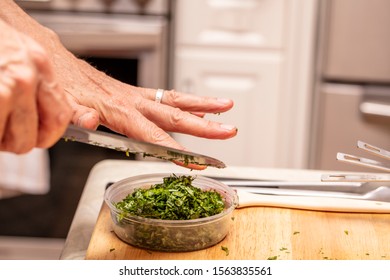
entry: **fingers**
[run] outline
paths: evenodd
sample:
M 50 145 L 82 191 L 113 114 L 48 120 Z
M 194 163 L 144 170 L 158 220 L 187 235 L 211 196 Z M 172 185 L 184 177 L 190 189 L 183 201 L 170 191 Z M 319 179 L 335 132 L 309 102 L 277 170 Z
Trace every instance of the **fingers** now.
M 2 109 L 0 115 L 0 128 L 1 150 L 19 153 L 24 153 L 32 149 L 36 144 L 38 121 L 36 111 L 35 93 L 36 83 L 34 70 L 22 63 L 16 62 L 9 62 L 6 70 L 2 74 L 0 78 L 0 102 Z
M 231 109 L 234 104 L 232 100 L 224 98 L 219 98 L 207 97 L 199 96 L 192 94 L 181 93 L 174 90 L 165 90 L 160 102 L 163 104 L 178 108 L 184 111 L 192 112 L 205 113 L 218 113 L 225 112 Z M 154 89 L 144 89 L 141 93 L 145 98 L 150 100 L 155 101 L 157 91 Z
M 37 69 L 40 74 L 40 82 L 38 86 L 37 100 L 39 123 L 37 145 L 37 147 L 47 148 L 53 145 L 62 135 L 70 122 L 72 114 L 72 110 L 61 86 L 57 82 L 52 67 L 45 54 L 40 51 L 36 51 L 32 53 L 32 57 L 37 67 Z
M 5 134 L 9 114 L 10 114 L 12 103 L 12 95 L 14 84 L 13 80 L 9 77 L 6 74 L 5 76 L 2 72 L 2 75 L 0 75 L 0 102 L 1 106 L 0 115 L 0 143 L 3 142 L 3 137 Z
M 169 106 L 163 105 L 153 102 L 143 102 L 138 108 L 143 115 L 163 129 L 168 131 L 182 133 L 190 134 L 194 136 L 212 139 L 227 139 L 237 135 L 237 129 L 234 125 L 223 124 L 204 119 L 197 116 L 181 110 L 177 108 L 173 108 Z

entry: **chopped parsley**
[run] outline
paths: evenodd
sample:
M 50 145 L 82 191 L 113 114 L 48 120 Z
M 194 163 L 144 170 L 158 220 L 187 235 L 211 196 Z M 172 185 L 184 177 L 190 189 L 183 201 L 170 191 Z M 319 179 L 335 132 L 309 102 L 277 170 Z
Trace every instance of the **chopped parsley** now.
M 227 257 L 229 255 L 229 251 L 228 247 L 222 246 L 221 245 L 221 250 L 223 250 L 226 254 Z
M 158 220 L 167 220 L 171 221 L 184 220 L 188 221 L 192 219 L 207 217 L 221 213 L 225 208 L 225 202 L 221 194 L 214 190 L 207 190 L 196 187 L 192 185 L 194 178 L 190 176 L 177 176 L 174 174 L 164 178 L 162 183 L 156 184 L 142 188 L 136 190 L 114 205 L 119 210 L 114 223 L 115 231 L 121 239 L 135 246 L 147 249 L 162 251 L 191 251 L 205 248 L 215 244 L 224 238 L 229 228 L 229 224 L 226 219 L 230 219 L 230 215 L 209 223 L 197 223 L 187 226 L 178 226 L 166 225 L 157 221 L 156 222 L 144 223 L 131 219 L 131 217 L 140 217 Z
M 187 220 L 212 216 L 221 213 L 224 209 L 225 205 L 221 194 L 213 190 L 205 191 L 192 185 L 194 177 L 182 175 L 183 176 L 177 176 L 173 174 L 172 176 L 163 178 L 163 183 L 153 185 L 149 188 L 145 189 L 138 189 L 134 192 L 128 195 L 121 201 L 115 204 L 116 208 L 121 211 L 120 220 L 128 215 L 132 215 L 155 219 L 172 220 Z

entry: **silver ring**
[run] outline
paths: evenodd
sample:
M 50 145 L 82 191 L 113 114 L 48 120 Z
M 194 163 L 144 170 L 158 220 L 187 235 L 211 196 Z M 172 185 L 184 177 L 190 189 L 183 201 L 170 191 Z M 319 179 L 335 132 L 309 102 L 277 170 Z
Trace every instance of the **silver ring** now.
M 157 89 L 155 97 L 155 102 L 160 103 L 161 103 L 163 97 L 164 91 L 163 89 Z

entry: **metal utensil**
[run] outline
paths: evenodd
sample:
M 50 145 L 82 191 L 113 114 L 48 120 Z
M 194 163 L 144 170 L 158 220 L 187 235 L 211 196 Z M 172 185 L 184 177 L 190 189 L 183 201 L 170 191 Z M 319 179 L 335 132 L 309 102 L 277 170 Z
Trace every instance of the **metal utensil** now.
M 390 183 L 390 174 L 369 174 L 323 174 L 321 180 L 324 181 L 367 181 L 365 182 L 374 181 L 379 181 L 386 182 L 386 181 Z M 336 158 L 340 161 L 353 164 L 376 169 L 378 170 L 390 172 L 390 164 L 383 162 L 365 158 L 343 153 L 337 153 Z M 386 150 L 359 140 L 357 143 L 357 147 L 372 154 L 383 158 L 390 161 L 390 152 Z
M 362 166 L 377 169 L 384 171 L 390 172 L 390 165 L 382 162 L 366 158 L 356 156 L 348 154 L 342 153 L 337 153 L 336 158 L 338 159 L 337 160 L 345 162 Z
M 141 154 L 145 157 L 152 157 L 170 161 L 179 162 L 184 165 L 193 164 L 204 166 L 210 166 L 220 168 L 224 168 L 226 167 L 224 163 L 214 158 L 200 154 L 190 152 L 176 149 L 155 144 L 139 141 L 122 136 L 110 133 L 99 131 L 89 130 L 75 126 L 69 125 L 63 136 L 66 141 L 75 141 L 87 144 L 116 150 L 127 154 L 131 153 L 136 154 Z
M 390 213 L 390 203 L 377 201 L 356 199 L 352 199 L 329 197 L 296 196 L 276 195 L 270 195 L 256 194 L 245 191 L 240 188 L 236 190 L 238 197 L 238 204 L 237 208 L 241 208 L 259 206 L 274 207 L 305 210 L 310 210 L 330 212 L 364 213 L 381 213 L 386 214 Z
M 316 197 L 349 199 L 368 200 L 390 202 L 390 186 L 386 186 L 381 182 L 368 182 L 364 183 L 356 182 L 300 182 L 274 181 L 268 182 L 264 181 L 244 180 L 239 181 L 235 180 L 231 181 L 225 180 L 220 181 L 238 190 L 244 191 L 257 194 L 271 195 L 288 196 Z
M 374 213 L 390 213 L 390 187 L 382 184 L 382 182 L 369 182 L 365 183 L 357 182 L 312 182 L 304 181 L 300 182 L 296 181 L 269 181 L 237 179 L 230 180 L 223 177 L 220 181 L 235 189 L 237 193 L 239 202 L 237 208 L 241 208 L 257 206 L 279 207 L 284 208 L 333 212 Z

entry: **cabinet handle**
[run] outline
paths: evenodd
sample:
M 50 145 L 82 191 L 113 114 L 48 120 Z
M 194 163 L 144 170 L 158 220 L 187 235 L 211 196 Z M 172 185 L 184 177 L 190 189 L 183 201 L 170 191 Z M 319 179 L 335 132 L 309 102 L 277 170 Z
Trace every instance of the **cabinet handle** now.
M 360 105 L 360 112 L 366 115 L 378 116 L 381 117 L 390 118 L 390 104 L 386 104 L 373 102 L 362 102 Z

